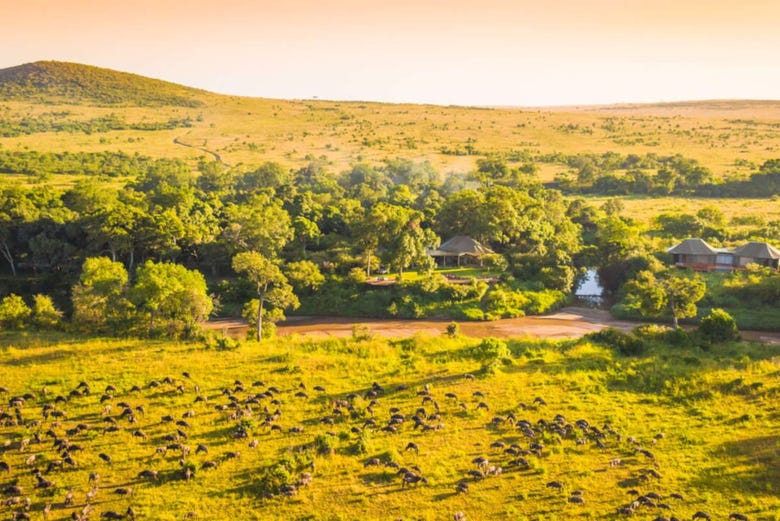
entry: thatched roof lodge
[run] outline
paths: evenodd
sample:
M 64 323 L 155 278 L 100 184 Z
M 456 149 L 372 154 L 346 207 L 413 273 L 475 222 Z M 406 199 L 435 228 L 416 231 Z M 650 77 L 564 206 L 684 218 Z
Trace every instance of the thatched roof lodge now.
M 742 268 L 749 264 L 757 264 L 775 269 L 780 268 L 780 251 L 767 243 L 759 242 L 751 242 L 734 249 L 722 248 L 714 248 L 700 238 L 689 238 L 668 249 L 667 253 L 672 254 L 672 262 L 676 267 L 689 268 L 700 271 L 729 271 Z
M 740 266 L 744 266 L 748 264 L 753 263 L 776 269 L 780 268 L 780 251 L 767 243 L 759 242 L 750 242 L 735 249 L 733 253 L 737 257 Z
M 441 259 L 442 265 L 446 265 L 448 258 L 457 258 L 457 266 L 460 266 L 462 257 L 469 257 L 478 259 L 485 255 L 495 253 L 489 248 L 484 246 L 473 238 L 466 236 L 455 236 L 445 242 L 435 249 L 430 249 L 426 252 L 437 260 Z

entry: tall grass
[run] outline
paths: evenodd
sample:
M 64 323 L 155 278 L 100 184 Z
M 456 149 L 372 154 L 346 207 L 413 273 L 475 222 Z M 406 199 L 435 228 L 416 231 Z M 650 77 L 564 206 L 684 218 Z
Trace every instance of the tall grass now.
M 629 502 L 628 488 L 659 492 L 680 520 L 701 509 L 722 520 L 734 510 L 758 519 L 776 519 L 780 506 L 776 452 L 780 443 L 778 396 L 780 391 L 779 346 L 739 343 L 717 346 L 706 352 L 653 344 L 644 356 L 627 358 L 586 341 L 509 341 L 511 361 L 491 374 L 479 372 L 484 362 L 472 356 L 480 339 L 419 336 L 401 341 L 368 338 L 312 340 L 301 336 L 241 345 L 237 350 L 213 351 L 199 344 L 1 333 L 0 385 L 9 388 L 5 398 L 35 393 L 20 409 L 26 426 L 7 424 L 0 428 L 0 441 L 6 441 L 0 457 L 12 470 L 0 476 L 4 488 L 15 481 L 31 497 L 33 515 L 39 517 L 46 502 L 55 505 L 50 519 L 66 519 L 75 508 L 58 508 L 68 489 L 74 488 L 77 505 L 82 505 L 90 471 L 102 474 L 95 511 L 135 509 L 143 519 L 180 519 L 191 514 L 200 519 L 326 520 L 377 519 L 451 519 L 453 512 L 464 511 L 469 519 L 612 519 L 618 507 Z M 603 449 L 541 431 L 532 441 L 509 423 L 492 422 L 511 413 L 532 423 L 561 414 L 569 424 L 581 418 L 600 428 L 608 423 L 622 437 L 606 436 Z M 44 432 L 51 428 L 59 436 L 81 422 L 90 428 L 69 438 L 86 449 L 72 454 L 78 466 L 45 475 L 56 484 L 53 489 L 35 489 L 31 467 L 45 468 L 48 462 L 58 458 Z M 193 480 L 183 480 L 177 450 L 162 458 L 153 453 L 176 428 L 160 419 L 169 414 L 178 419 L 189 410 L 186 445 L 207 444 L 210 453 L 188 456 L 196 471 Z M 118 417 L 120 400 L 146 409 L 134 425 L 119 419 L 120 432 L 104 433 L 102 394 L 108 384 L 114 385 L 111 416 Z M 281 464 L 295 480 L 303 472 L 311 472 L 314 480 L 293 496 L 267 496 L 267 475 Z M 227 388 L 241 401 L 272 386 L 279 388 L 275 405 L 265 396 L 243 419 L 227 419 L 236 409 L 217 410 L 214 406 L 230 404 L 223 390 Z M 533 440 L 544 444 L 541 457 L 530 456 L 527 470 L 507 465 L 512 457 L 489 445 L 497 441 L 527 447 Z M 504 468 L 504 474 L 470 482 L 468 494 L 456 494 L 456 484 L 465 478 L 479 455 Z M 390 459 L 404 467 L 417 466 L 429 483 L 403 489 L 395 468 L 364 465 L 371 458 Z M 42 405 L 69 393 L 84 380 L 92 392 L 55 405 L 67 413 L 67 419 L 42 419 Z M 410 418 L 420 406 L 433 415 L 435 407 L 417 394 L 427 388 L 439 407 L 440 417 L 423 420 L 439 429 L 414 429 Z M 395 434 L 383 431 L 394 407 L 408 418 Z M 266 425 L 263 407 L 280 411 L 275 430 Z M 160 471 L 160 483 L 135 477 L 144 468 Z M 583 490 L 584 505 L 567 503 L 568 491 Z M 367 392 L 375 382 L 382 387 L 370 412 Z M 117 496 L 111 492 L 118 486 L 133 486 L 132 497 Z M 641 482 L 642 471 L 654 468 L 663 477 Z M 544 486 L 555 479 L 566 486 L 562 494 Z M 232 438 L 239 422 L 248 432 L 248 438 Z M 335 403 L 353 392 L 352 409 Z M 637 445 L 653 452 L 652 461 L 635 451 Z M 207 459 L 219 462 L 215 470 L 200 469 Z M 175 383 L 149 387 L 151 380 L 161 382 L 168 375 Z M 685 502 L 666 499 L 671 492 L 684 494 Z M 96 456 L 101 452 L 113 456 L 109 466 Z M 420 454 L 403 450 L 413 440 Z M 657 514 L 647 509 L 636 514 L 647 519 Z M 29 447 L 20 453 L 19 442 L 31 438 Z M 373 416 L 378 428 L 361 428 Z M 147 435 L 146 440 L 131 434 L 137 428 Z M 609 460 L 621 458 L 621 466 L 609 467 Z M 226 459 L 228 452 L 240 452 L 240 458 Z M 35 432 L 43 434 L 43 443 L 34 442 Z M 333 418 L 333 425 L 320 422 L 325 417 Z

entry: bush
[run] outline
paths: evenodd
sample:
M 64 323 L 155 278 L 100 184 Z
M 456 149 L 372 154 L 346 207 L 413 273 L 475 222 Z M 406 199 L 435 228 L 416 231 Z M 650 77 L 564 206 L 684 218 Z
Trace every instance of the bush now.
M 586 334 L 584 338 L 598 344 L 618 350 L 623 356 L 641 356 L 646 352 L 647 345 L 644 339 L 634 334 L 626 334 L 614 328 L 606 328 L 598 332 Z
M 482 370 L 487 373 L 493 373 L 502 364 L 507 364 L 511 363 L 511 353 L 506 343 L 496 338 L 489 337 L 482 340 L 482 342 L 473 348 L 471 352 L 472 359 L 482 363 Z
M 446 334 L 451 338 L 457 337 L 459 334 L 459 324 L 456 322 L 452 322 L 446 326 Z
M 728 313 L 722 309 L 717 308 L 711 310 L 710 314 L 706 317 L 702 319 L 698 331 L 704 339 L 712 343 L 722 342 L 739 339 L 739 333 L 735 319 Z
M 33 312 L 27 305 L 21 297 L 15 294 L 10 294 L 3 299 L 0 303 L 0 323 L 4 328 L 11 329 L 22 329 Z
M 365 272 L 364 268 L 355 267 L 350 270 L 347 275 L 345 281 L 357 286 L 365 283 L 368 279 Z
M 32 322 L 38 329 L 53 329 L 59 326 L 62 316 L 62 312 L 57 309 L 49 296 L 40 294 L 36 294 L 34 297 L 32 312 Z

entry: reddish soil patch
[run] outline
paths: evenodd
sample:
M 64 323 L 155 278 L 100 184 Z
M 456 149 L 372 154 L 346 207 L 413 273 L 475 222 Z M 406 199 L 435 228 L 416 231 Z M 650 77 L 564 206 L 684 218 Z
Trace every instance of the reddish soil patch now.
M 613 319 L 608 311 L 588 308 L 567 307 L 554 314 L 543 316 L 534 316 L 486 322 L 459 322 L 461 335 L 480 338 L 485 337 L 510 338 L 527 337 L 556 339 L 577 338 L 588 333 L 611 327 L 624 331 L 629 331 L 641 323 Z M 439 335 L 445 332 L 450 320 L 404 320 L 337 317 L 292 317 L 278 325 L 277 335 L 305 335 L 317 338 L 332 337 L 352 337 L 354 327 L 366 328 L 370 334 L 392 338 L 408 337 L 420 333 Z M 205 325 L 206 329 L 222 331 L 228 336 L 240 338 L 246 336 L 247 326 L 245 322 L 238 320 L 214 320 Z M 770 343 L 780 343 L 780 332 L 742 331 L 742 338 Z
M 486 322 L 459 322 L 461 334 L 473 337 L 487 337 L 510 338 L 528 336 L 542 338 L 574 338 L 608 327 L 613 327 L 626 331 L 636 327 L 635 323 L 615 320 L 606 311 L 583 308 L 565 308 L 557 313 L 545 316 L 535 316 Z M 364 327 L 372 334 L 387 337 L 408 337 L 418 333 L 443 334 L 451 320 L 406 320 L 334 317 L 292 317 L 278 325 L 277 334 L 281 336 L 296 334 L 317 337 L 348 337 L 352 335 L 354 326 Z M 246 324 L 240 321 L 220 320 L 210 322 L 206 325 L 207 329 L 220 330 L 231 336 L 243 336 L 247 328 Z

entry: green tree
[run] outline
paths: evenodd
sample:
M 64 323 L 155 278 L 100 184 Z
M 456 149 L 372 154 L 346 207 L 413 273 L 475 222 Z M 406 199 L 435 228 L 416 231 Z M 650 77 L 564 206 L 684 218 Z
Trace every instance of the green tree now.
M 132 305 L 127 298 L 128 273 L 122 264 L 103 257 L 86 258 L 83 264 L 79 281 L 72 289 L 73 323 L 80 327 L 88 330 L 99 331 L 124 323 L 132 313 Z
M 495 338 L 490 337 L 482 340 L 481 343 L 472 348 L 472 358 L 477 361 L 482 363 L 482 370 L 487 373 L 492 373 L 496 371 L 501 364 L 506 364 L 511 363 L 511 352 L 505 342 Z
M 21 297 L 15 294 L 9 294 L 0 303 L 0 323 L 4 328 L 11 329 L 22 329 L 30 318 L 32 311 L 27 305 Z
M 258 300 L 255 317 L 256 337 L 258 341 L 262 339 L 264 312 L 266 304 L 280 310 L 299 307 L 299 302 L 286 277 L 275 263 L 266 257 L 255 251 L 238 253 L 233 259 L 232 264 L 233 268 L 237 273 L 242 274 L 254 285 Z
M 316 291 L 324 283 L 325 279 L 317 265 L 311 261 L 303 260 L 304 261 L 291 262 L 286 264 L 283 270 L 289 281 L 297 293 L 310 292 Z
M 228 205 L 224 211 L 229 222 L 223 231 L 223 238 L 233 251 L 258 251 L 274 258 L 278 253 L 294 236 L 294 232 L 288 212 L 282 206 L 282 202 L 264 193 L 253 196 L 246 205 Z
M 190 327 L 207 318 L 213 309 L 213 303 L 207 292 L 206 280 L 198 270 L 190 270 L 178 264 L 164 262 L 156 263 L 150 260 L 139 267 L 136 273 L 136 281 L 131 291 L 131 298 L 138 308 L 148 313 L 150 330 L 154 329 L 156 319 L 168 320 L 170 325 Z
M 37 327 L 41 329 L 53 329 L 59 326 L 63 313 L 56 308 L 50 296 L 39 294 L 33 296 L 32 319 L 32 323 Z
M 702 319 L 699 328 L 699 332 L 704 338 L 710 342 L 721 342 L 739 339 L 739 331 L 735 319 L 723 309 L 716 308 L 711 310 L 710 314 Z
M 292 222 L 295 234 L 295 239 L 301 244 L 302 250 L 302 254 L 305 258 L 307 244 L 311 241 L 318 239 L 321 235 L 320 230 L 316 223 L 306 218 L 307 217 L 298 216 Z
M 679 328 L 679 318 L 695 317 L 697 313 L 696 303 L 702 299 L 706 292 L 706 285 L 699 275 L 688 276 L 669 271 L 662 273 L 658 276 L 650 271 L 640 271 L 634 279 L 626 283 L 624 288 L 626 295 L 626 306 L 637 310 L 646 316 L 657 317 L 667 312 L 671 315 L 674 328 Z

